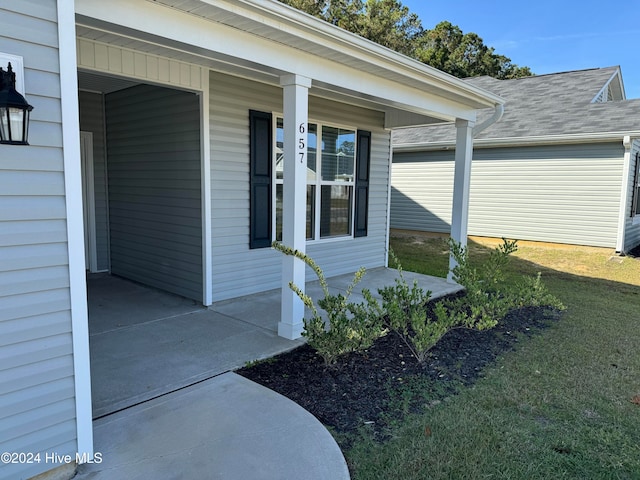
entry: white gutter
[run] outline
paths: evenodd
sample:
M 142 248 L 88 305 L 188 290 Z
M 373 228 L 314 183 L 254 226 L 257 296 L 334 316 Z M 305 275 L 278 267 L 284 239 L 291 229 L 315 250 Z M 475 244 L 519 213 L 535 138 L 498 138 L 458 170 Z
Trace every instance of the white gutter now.
M 474 147 L 488 148 L 493 147 L 524 146 L 534 146 L 538 145 L 587 143 L 610 142 L 617 142 L 626 136 L 635 137 L 640 137 L 640 131 L 626 131 L 622 132 L 586 133 L 577 134 L 521 137 L 493 138 L 487 138 L 474 140 Z M 450 140 L 436 142 L 418 143 L 395 145 L 393 149 L 397 152 L 445 150 L 451 149 L 455 147 L 455 143 Z

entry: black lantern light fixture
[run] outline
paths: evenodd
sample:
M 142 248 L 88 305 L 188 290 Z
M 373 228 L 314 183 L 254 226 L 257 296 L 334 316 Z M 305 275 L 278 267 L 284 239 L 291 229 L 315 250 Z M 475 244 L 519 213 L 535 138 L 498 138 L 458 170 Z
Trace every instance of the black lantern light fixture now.
M 12 68 L 11 63 L 9 63 L 6 71 L 0 67 L 0 144 L 21 145 L 28 145 L 27 139 L 30 113 L 33 108 L 15 88 L 16 80 L 15 73 Z

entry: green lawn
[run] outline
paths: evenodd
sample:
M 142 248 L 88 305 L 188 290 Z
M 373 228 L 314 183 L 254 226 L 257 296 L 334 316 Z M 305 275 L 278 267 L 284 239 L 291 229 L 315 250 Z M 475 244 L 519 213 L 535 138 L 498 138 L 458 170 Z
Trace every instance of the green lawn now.
M 561 320 L 537 336 L 521 343 L 517 350 L 504 355 L 474 387 L 430 408 L 423 414 L 405 417 L 390 440 L 380 445 L 363 435 L 345 455 L 355 479 L 640 479 L 640 407 L 633 399 L 640 394 L 640 259 L 614 256 L 612 251 L 602 249 L 521 244 L 508 269 L 510 274 L 534 274 L 540 271 L 547 288 L 568 307 Z M 394 238 L 391 245 L 405 269 L 443 277 L 447 269 L 446 241 L 438 238 Z M 491 246 L 470 241 L 471 259 L 481 259 Z

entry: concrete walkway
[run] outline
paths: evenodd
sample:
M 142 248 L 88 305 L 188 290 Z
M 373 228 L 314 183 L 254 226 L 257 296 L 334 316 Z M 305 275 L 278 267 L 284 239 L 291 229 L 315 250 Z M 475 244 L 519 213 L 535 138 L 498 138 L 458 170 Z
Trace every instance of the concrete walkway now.
M 270 480 L 348 480 L 349 475 L 345 460 L 334 439 L 318 420 L 291 400 L 233 373 L 227 373 L 201 383 L 103 418 L 94 422 L 94 443 L 103 460 L 101 464 L 87 464 L 79 466 L 77 480 L 167 480 L 171 479 Z

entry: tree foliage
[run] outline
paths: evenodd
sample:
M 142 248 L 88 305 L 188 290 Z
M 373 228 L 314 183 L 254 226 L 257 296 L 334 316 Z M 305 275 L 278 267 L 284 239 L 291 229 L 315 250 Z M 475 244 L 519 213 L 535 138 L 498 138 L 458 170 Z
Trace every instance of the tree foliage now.
M 441 22 L 431 30 L 423 28 L 420 19 L 398 0 L 280 0 L 280 1 L 349 31 L 460 78 L 485 75 L 501 79 L 515 78 L 533 75 L 529 67 L 520 67 L 512 62 L 510 58 L 495 53 L 494 48 L 485 45 L 482 38 L 474 33 L 465 33 L 457 26 L 447 21 Z
M 509 58 L 495 53 L 494 48 L 486 46 L 481 38 L 475 33 L 463 33 L 459 27 L 447 21 L 442 21 L 434 29 L 425 31 L 424 35 L 419 39 L 420 44 L 417 50 L 416 58 L 423 62 L 460 78 L 483 75 L 504 79 L 528 76 L 532 74 L 528 67 L 519 67 L 511 62 Z

